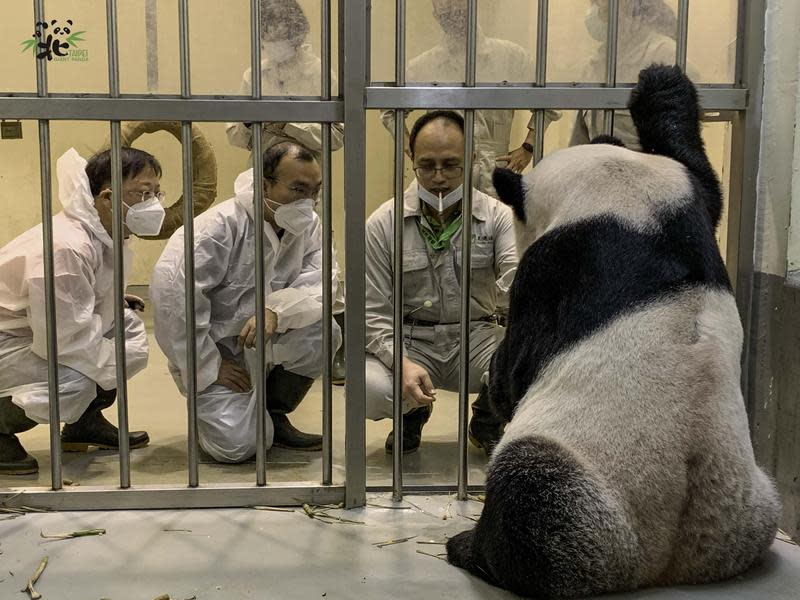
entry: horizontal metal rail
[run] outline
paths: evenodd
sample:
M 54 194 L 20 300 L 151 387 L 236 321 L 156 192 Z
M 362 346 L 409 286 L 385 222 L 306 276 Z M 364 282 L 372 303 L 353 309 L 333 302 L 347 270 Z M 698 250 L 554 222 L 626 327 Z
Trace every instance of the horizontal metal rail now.
M 0 98 L 0 118 L 11 119 L 87 120 L 96 121 L 124 120 L 167 121 L 190 121 L 255 122 L 259 121 L 284 122 L 342 122 L 344 118 L 344 106 L 341 101 L 291 100 L 286 98 L 257 100 L 175 99 L 136 97 L 138 98 L 76 97 L 69 98 L 14 96 Z

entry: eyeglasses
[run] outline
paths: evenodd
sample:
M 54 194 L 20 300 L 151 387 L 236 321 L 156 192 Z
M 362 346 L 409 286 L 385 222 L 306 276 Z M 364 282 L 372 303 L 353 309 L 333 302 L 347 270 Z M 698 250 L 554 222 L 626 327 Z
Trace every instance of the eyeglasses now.
M 414 167 L 414 172 L 418 178 L 427 178 L 434 177 L 437 171 L 441 172 L 442 176 L 448 179 L 455 179 L 460 178 L 463 174 L 464 168 L 460 166 L 446 166 L 444 167 Z
M 141 194 L 141 202 L 149 201 L 155 198 L 160 202 L 163 202 L 166 196 L 166 191 L 160 191 L 156 193 L 151 191 L 142 191 Z

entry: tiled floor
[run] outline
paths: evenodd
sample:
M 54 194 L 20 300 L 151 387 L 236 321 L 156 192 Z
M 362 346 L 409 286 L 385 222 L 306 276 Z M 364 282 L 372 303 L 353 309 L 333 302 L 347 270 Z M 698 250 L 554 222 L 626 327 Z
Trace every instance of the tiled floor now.
M 330 512 L 364 524 L 329 524 L 310 519 L 302 511 L 282 512 L 252 510 L 130 511 L 30 514 L 0 523 L 0 599 L 24 598 L 20 591 L 45 555 L 50 560 L 36 587 L 45 600 L 151 600 L 167 593 L 172 600 L 317 599 L 501 599 L 515 597 L 475 578 L 436 557 L 445 550 L 441 544 L 422 544 L 418 542 L 442 542 L 448 537 L 475 524 L 470 520 L 483 508 L 479 502 L 455 502 L 449 497 L 407 497 L 398 511 L 378 507 L 392 505 L 388 497 L 372 495 L 366 509 Z M 764 563 L 740 578 L 714 585 L 646 590 L 609 598 L 752 600 L 797 600 L 800 587 L 800 547 L 776 540 Z M 104 527 L 107 535 L 61 540 L 41 539 L 45 535 Z M 407 541 L 378 548 L 375 543 L 414 537 Z

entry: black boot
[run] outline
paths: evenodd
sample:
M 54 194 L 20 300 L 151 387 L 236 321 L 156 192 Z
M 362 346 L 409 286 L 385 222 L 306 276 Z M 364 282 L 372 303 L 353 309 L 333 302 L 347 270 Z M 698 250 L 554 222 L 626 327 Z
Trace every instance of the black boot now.
M 27 453 L 16 435 L 10 434 L 0 434 L 0 475 L 26 475 L 38 473 L 38 463 L 37 459 Z
M 265 391 L 267 402 L 267 408 L 273 423 L 274 431 L 273 446 L 306 451 L 317 451 L 322 449 L 322 436 L 301 432 L 292 425 L 288 419 L 287 414 L 293 411 L 301 402 L 313 384 L 313 379 L 289 372 L 279 365 L 268 374 Z
M 27 453 L 15 434 L 30 430 L 38 424 L 27 417 L 23 409 L 13 403 L 10 397 L 2 397 L 0 401 L 0 438 L 0 475 L 25 475 L 38 473 L 38 463 L 36 459 Z
M 491 456 L 492 451 L 501 438 L 504 431 L 504 424 L 502 420 L 496 416 L 489 403 L 488 390 L 488 386 L 484 384 L 481 388 L 478 397 L 472 406 L 472 418 L 469 424 L 469 439 L 476 447 L 483 449 L 487 457 Z
M 334 356 L 332 364 L 332 383 L 335 385 L 342 386 L 345 382 L 346 371 L 345 354 L 345 326 L 344 313 L 341 313 L 333 316 L 342 331 L 342 344 Z
M 432 413 L 432 406 L 423 406 L 411 410 L 407 413 L 403 415 L 403 454 L 408 454 L 417 451 L 421 442 L 421 433 L 424 426 L 428 421 Z M 394 447 L 394 431 L 391 431 L 387 437 L 385 444 L 385 449 L 388 454 L 392 454 Z
M 116 390 L 107 391 L 97 387 L 98 395 L 75 423 L 63 425 L 61 440 L 63 452 L 87 452 L 90 446 L 95 446 L 101 449 L 119 450 L 118 428 L 109 422 L 100 411 L 111 406 L 116 398 Z M 149 444 L 149 434 L 144 431 L 129 432 L 129 448 L 134 449 L 144 447 Z

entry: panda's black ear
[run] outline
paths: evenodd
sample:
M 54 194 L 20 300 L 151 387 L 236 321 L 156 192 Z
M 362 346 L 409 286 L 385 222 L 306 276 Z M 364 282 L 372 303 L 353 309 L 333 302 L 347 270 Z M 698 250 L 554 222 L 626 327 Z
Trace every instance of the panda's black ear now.
M 494 169 L 493 178 L 493 184 L 498 194 L 499 199 L 505 204 L 511 207 L 517 219 L 524 223 L 526 219 L 525 216 L 525 202 L 524 189 L 521 175 L 509 169 L 499 167 Z

